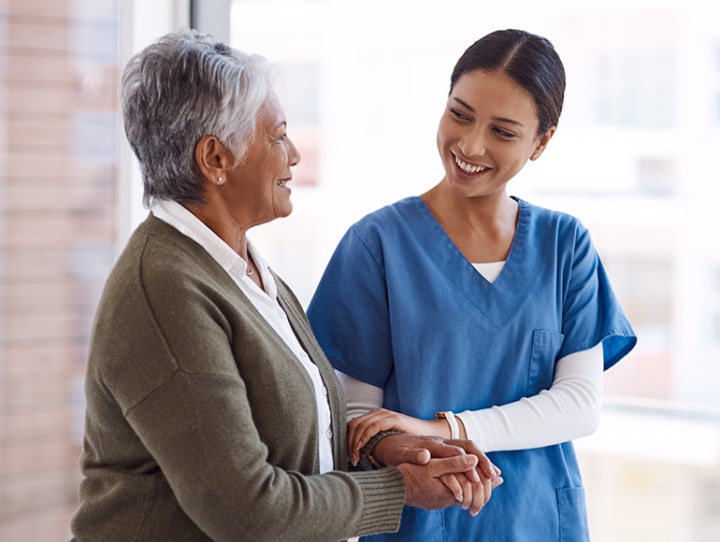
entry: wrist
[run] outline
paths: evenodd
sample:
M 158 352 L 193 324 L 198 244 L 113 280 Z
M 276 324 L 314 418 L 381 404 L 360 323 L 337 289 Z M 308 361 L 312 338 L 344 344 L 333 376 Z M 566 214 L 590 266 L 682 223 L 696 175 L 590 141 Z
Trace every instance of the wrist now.
M 436 419 L 444 419 L 447 423 L 449 430 L 451 439 L 456 439 L 460 438 L 460 431 L 458 421 L 452 411 L 440 411 L 435 414 Z
M 384 467 L 385 465 L 382 461 L 378 460 L 374 452 L 376 447 L 380 441 L 389 436 L 403 433 L 399 431 L 388 430 L 386 431 L 381 431 L 375 434 L 360 451 L 360 459 L 358 463 L 358 467 L 363 470 L 371 470 Z

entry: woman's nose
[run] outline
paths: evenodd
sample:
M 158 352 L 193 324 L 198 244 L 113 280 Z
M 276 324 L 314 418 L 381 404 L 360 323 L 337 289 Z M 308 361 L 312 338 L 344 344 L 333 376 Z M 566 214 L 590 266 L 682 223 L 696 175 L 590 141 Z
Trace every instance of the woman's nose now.
M 301 155 L 299 151 L 292 140 L 289 140 L 290 146 L 289 153 L 288 158 L 289 156 L 289 163 L 290 167 L 295 166 L 299 163 L 301 159 Z
M 463 154 L 470 159 L 474 157 L 480 157 L 484 155 L 486 151 L 486 144 L 483 136 L 476 131 L 474 131 L 462 138 L 458 145 Z

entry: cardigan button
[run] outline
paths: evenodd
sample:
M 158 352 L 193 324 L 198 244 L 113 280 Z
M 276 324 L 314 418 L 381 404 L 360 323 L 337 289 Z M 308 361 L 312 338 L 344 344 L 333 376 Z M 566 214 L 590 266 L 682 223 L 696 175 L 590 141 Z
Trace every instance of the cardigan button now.
M 328 439 L 332 439 L 333 435 L 332 430 L 328 429 L 326 433 L 326 435 Z

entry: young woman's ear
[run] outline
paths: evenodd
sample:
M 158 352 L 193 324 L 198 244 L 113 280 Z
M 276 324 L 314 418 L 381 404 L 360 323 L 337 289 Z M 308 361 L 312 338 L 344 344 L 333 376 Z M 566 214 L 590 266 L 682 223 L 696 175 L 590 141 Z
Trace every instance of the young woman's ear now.
M 537 160 L 541 156 L 548 144 L 550 140 L 553 136 L 556 130 L 556 126 L 551 126 L 546 133 L 539 137 L 539 141 L 530 157 L 530 160 Z

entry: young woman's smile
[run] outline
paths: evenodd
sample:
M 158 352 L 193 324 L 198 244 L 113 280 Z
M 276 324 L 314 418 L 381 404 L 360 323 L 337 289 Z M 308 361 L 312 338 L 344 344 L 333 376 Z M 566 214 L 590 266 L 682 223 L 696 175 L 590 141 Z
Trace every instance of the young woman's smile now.
M 529 159 L 538 157 L 554 132 L 554 127 L 545 134 L 537 135 L 538 121 L 533 98 L 505 74 L 475 70 L 462 75 L 456 83 L 450 95 L 438 129 L 437 144 L 445 169 L 445 181 L 450 188 L 466 197 L 476 197 L 504 191 L 506 183 L 515 176 Z

